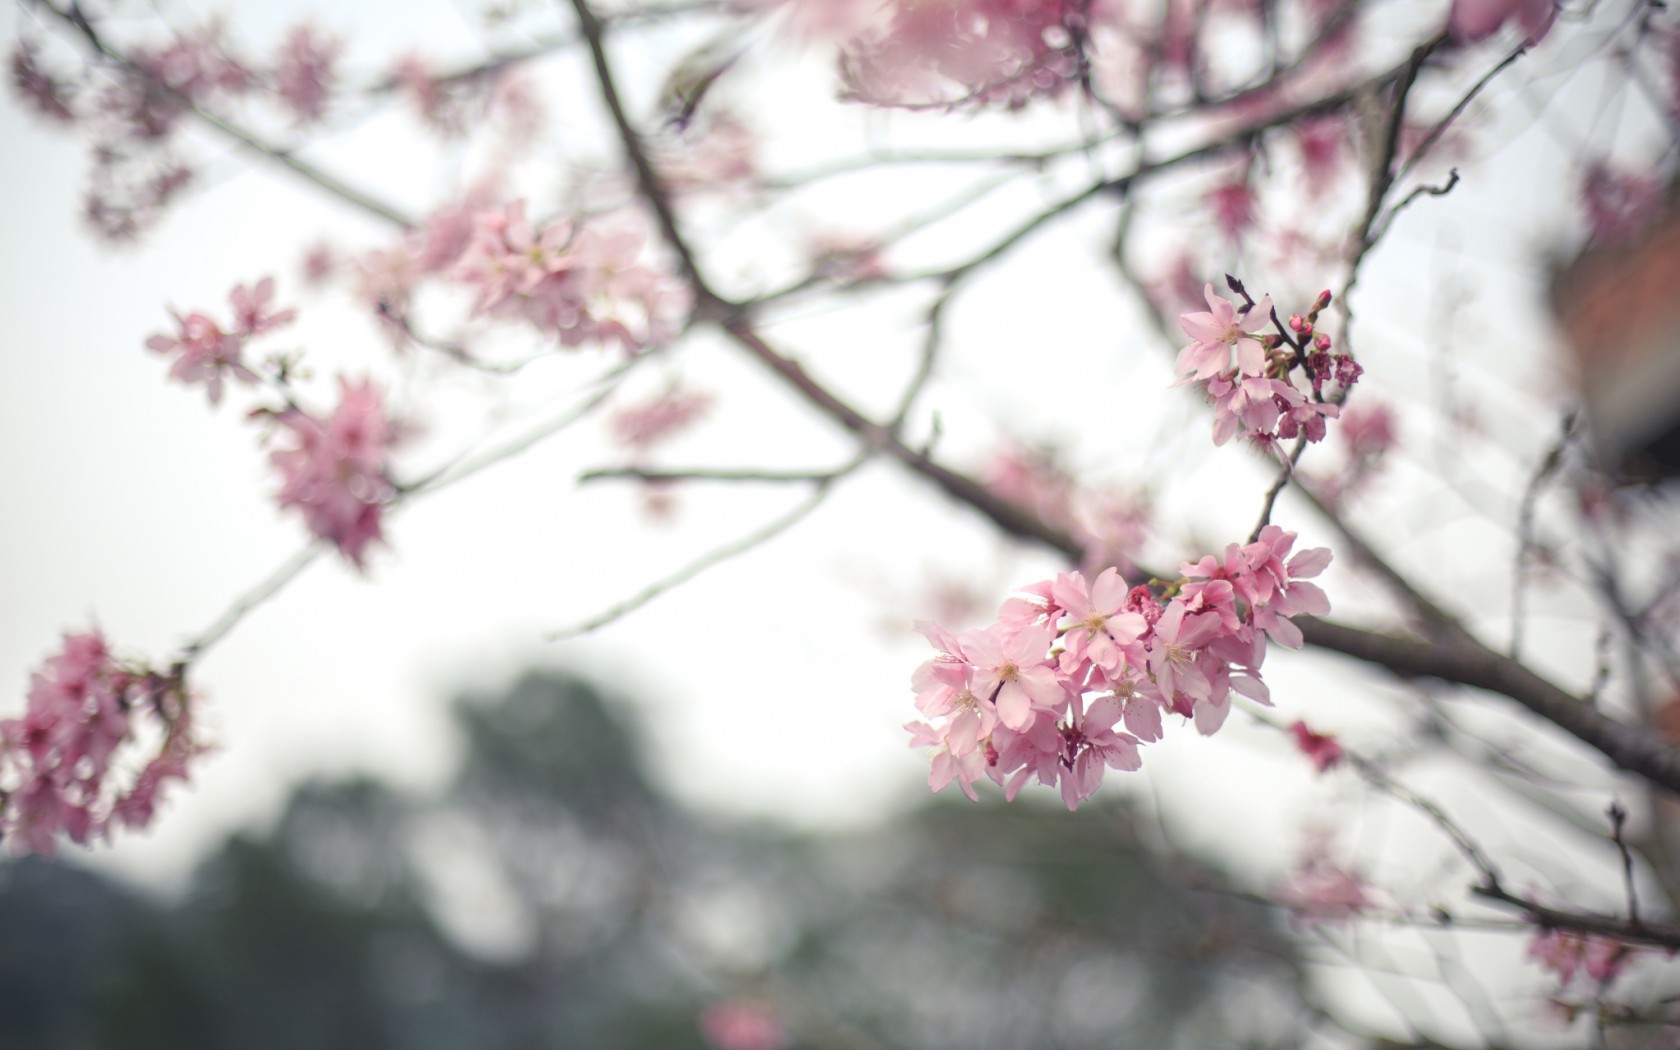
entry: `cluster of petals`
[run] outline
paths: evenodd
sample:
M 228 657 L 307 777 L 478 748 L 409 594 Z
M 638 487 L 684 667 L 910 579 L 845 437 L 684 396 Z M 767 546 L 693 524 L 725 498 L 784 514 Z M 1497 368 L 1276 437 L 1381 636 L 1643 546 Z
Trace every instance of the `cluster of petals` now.
M 872 25 L 854 34 L 844 46 L 840 71 L 849 92 L 862 101 L 885 106 L 959 105 L 964 103 L 1020 106 L 1034 97 L 1053 94 L 1075 80 L 1081 64 L 1076 47 L 1086 31 L 1092 5 L 1071 0 L 894 0 L 882 7 Z
M 14 854 L 53 854 L 60 834 L 81 845 L 117 826 L 139 827 L 149 823 L 165 784 L 186 779 L 188 762 L 204 748 L 194 740 L 189 698 L 179 676 L 123 667 L 112 655 L 101 633 L 94 631 L 64 636 L 62 648 L 33 673 L 24 717 L 0 721 L 0 832 Z M 132 763 L 141 752 L 143 738 L 156 745 L 139 773 L 127 781 L 119 772 L 119 758 Z
M 1198 385 L 1214 409 L 1213 439 L 1221 446 L 1240 433 L 1253 444 L 1287 461 L 1279 442 L 1300 437 L 1316 442 L 1327 436 L 1327 420 L 1338 417 L 1339 405 L 1323 399 L 1322 386 L 1328 378 L 1346 387 L 1356 381 L 1361 370 L 1349 357 L 1328 354 L 1328 338 L 1313 335 L 1309 322 L 1296 317 L 1298 338 L 1315 350 L 1306 369 L 1313 392 L 1305 394 L 1290 378 L 1293 363 L 1284 367 L 1273 360 L 1270 351 L 1278 337 L 1257 334 L 1271 321 L 1274 311 L 1269 295 L 1243 309 L 1215 293 L 1211 283 L 1203 291 L 1210 310 L 1181 314 L 1180 325 L 1192 341 L 1181 350 L 1174 366 L 1182 384 Z
M 379 390 L 370 380 L 356 383 L 340 379 L 341 401 L 330 415 L 322 419 L 293 406 L 275 414 L 291 443 L 271 453 L 271 461 L 283 478 L 277 501 L 282 508 L 296 507 L 313 535 L 332 542 L 347 560 L 362 568 L 368 546 L 381 538 L 382 508 L 395 492 L 387 476 L 389 449 L 396 432 L 385 414 Z
M 323 117 L 337 79 L 336 63 L 342 50 L 342 43 L 324 35 L 307 25 L 298 25 L 289 32 L 279 52 L 273 73 L 275 93 L 299 125 L 314 123 Z
M 1618 977 L 1630 959 L 1632 952 L 1627 944 L 1613 937 L 1557 928 L 1540 928 L 1535 931 L 1527 950 L 1527 956 L 1543 969 L 1557 975 L 1560 986 L 1568 986 L 1580 974 L 1602 986 L 1610 983 Z
M 982 474 L 988 488 L 994 494 L 1031 512 L 1034 516 L 1072 535 L 1086 554 L 1082 568 L 1098 573 L 1106 566 L 1117 566 L 1123 574 L 1130 573 L 1152 530 L 1153 508 L 1146 493 L 1084 485 L 1057 460 L 1054 450 L 1030 447 L 1010 441 L 995 449 Z
M 773 1008 L 769 1004 L 751 999 L 735 998 L 712 1003 L 702 1010 L 698 1020 L 699 1029 L 707 1042 L 718 1050 L 778 1050 L 789 1042 L 788 1033 Z
M 1357 918 L 1377 905 L 1376 891 L 1357 870 L 1335 856 L 1331 836 L 1323 831 L 1310 834 L 1289 878 L 1274 894 L 1276 901 L 1287 908 L 1296 922 L 1305 925 L 1341 924 Z
M 714 398 L 704 392 L 670 389 L 647 401 L 625 407 L 614 413 L 610 422 L 613 439 L 620 445 L 639 453 L 644 453 L 663 443 L 699 421 L 713 404 Z
M 667 274 L 641 263 L 644 238 L 630 229 L 602 230 L 559 219 L 535 226 L 527 217 L 525 201 L 517 200 L 500 209 L 480 211 L 474 218 L 470 242 L 455 268 L 454 277 L 477 291 L 476 311 L 490 315 L 521 317 L 569 347 L 589 343 L 618 345 L 630 352 L 670 338 L 688 302 L 682 284 Z
M 1530 46 L 1539 43 L 1548 33 L 1556 16 L 1557 6 L 1553 0 L 1452 0 L 1448 28 L 1453 39 L 1461 43 L 1475 43 L 1495 35 L 1508 23 L 1515 24 L 1524 35 L 1525 43 Z
M 295 309 L 273 311 L 274 283 L 272 278 L 265 278 L 253 287 L 237 285 L 229 295 L 235 316 L 234 324 L 225 330 L 207 314 L 195 311 L 184 315 L 171 311 L 177 330 L 173 335 L 158 334 L 150 338 L 146 345 L 155 352 L 175 356 L 169 376 L 186 384 L 204 383 L 211 404 L 219 403 L 223 390 L 224 378 L 229 375 L 244 382 L 256 382 L 257 376 L 241 359 L 247 340 L 289 323 L 295 319 Z
M 1296 535 L 1270 525 L 1253 544 L 1229 546 L 1224 555 L 1182 566 L 1183 577 L 1168 587 L 1129 586 L 1117 568 L 1108 568 L 1090 581 L 1076 571 L 1034 584 L 1002 606 L 993 625 L 957 634 L 934 622 L 917 626 L 939 652 L 915 671 L 911 682 L 923 720 L 908 724 L 913 746 L 933 749 L 929 783 L 935 792 L 954 782 L 972 799 L 981 776 L 1001 784 L 1010 800 L 1031 780 L 1058 788 L 1070 810 L 1097 791 L 1106 769 L 1132 771 L 1141 767 L 1140 747 L 1163 739 L 1166 713 L 1191 718 L 1204 736 L 1218 731 L 1229 713 L 1231 691 L 1269 705 L 1269 692 L 1258 674 L 1269 640 L 1299 648 L 1303 638 L 1290 616 L 1328 612 L 1328 600 L 1310 580 L 1328 565 L 1331 552 L 1321 548 L 1290 554 Z

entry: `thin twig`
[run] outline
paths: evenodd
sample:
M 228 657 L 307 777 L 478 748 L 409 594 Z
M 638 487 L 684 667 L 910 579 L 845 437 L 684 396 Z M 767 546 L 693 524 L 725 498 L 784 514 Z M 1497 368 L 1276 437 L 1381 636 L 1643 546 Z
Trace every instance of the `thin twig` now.
M 707 552 L 674 572 L 650 584 L 630 597 L 577 624 L 554 632 L 547 636 L 548 641 L 565 641 L 593 632 L 645 606 L 662 595 L 696 577 L 708 569 L 760 546 L 802 521 L 821 504 L 837 481 L 858 468 L 869 458 L 866 452 L 840 470 L 817 480 L 813 492 L 789 511 L 741 537 Z

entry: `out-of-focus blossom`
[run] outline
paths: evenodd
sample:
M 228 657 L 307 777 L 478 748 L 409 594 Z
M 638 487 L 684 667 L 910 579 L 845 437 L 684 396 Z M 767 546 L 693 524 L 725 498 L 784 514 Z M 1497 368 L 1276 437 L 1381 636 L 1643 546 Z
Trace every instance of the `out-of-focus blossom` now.
M 380 393 L 371 381 L 356 383 L 340 379 L 341 403 L 324 420 L 291 407 L 274 415 L 287 431 L 292 443 L 273 452 L 270 459 L 283 477 L 278 499 L 281 508 L 296 507 L 313 534 L 335 544 L 344 557 L 359 568 L 364 567 L 367 546 L 382 538 L 381 519 L 384 504 L 395 493 L 386 473 L 394 429 L 385 414 Z
M 709 394 L 672 389 L 648 401 L 620 409 L 611 417 L 611 429 L 615 442 L 639 454 L 644 453 L 674 436 L 698 421 L 715 401 Z
M 59 834 L 80 845 L 110 833 L 114 826 L 139 827 L 149 822 L 167 782 L 186 779 L 189 761 L 205 749 L 193 734 L 190 697 L 179 673 L 165 674 L 122 664 L 113 655 L 99 630 L 64 636 L 62 648 L 32 674 L 25 715 L 18 719 L 0 720 L 0 832 L 14 854 L 54 854 Z M 125 782 L 117 759 L 141 757 L 149 753 L 145 766 L 131 782 Z
M 702 1010 L 699 1019 L 700 1034 L 717 1050 L 778 1050 L 787 1043 L 787 1034 L 772 1007 L 760 1001 L 736 998 L 713 1003 Z
M 1524 35 L 1528 45 L 1537 44 L 1547 35 L 1556 16 L 1556 3 L 1552 0 L 1453 0 L 1449 17 L 1448 30 L 1454 39 L 1462 43 L 1474 43 L 1488 38 L 1499 32 L 1507 23 L 1514 23 Z
M 10 61 L 11 80 L 15 94 L 41 116 L 63 123 L 69 123 L 75 120 L 71 90 L 67 84 L 43 69 L 39 64 L 37 49 L 29 42 L 20 40 L 13 49 Z
M 1309 728 L 1305 722 L 1297 720 L 1289 727 L 1297 747 L 1313 764 L 1319 773 L 1323 773 L 1339 764 L 1345 755 L 1335 735 L 1318 733 Z
M 275 90 L 298 125 L 315 123 L 325 114 L 337 77 L 335 66 L 344 45 L 339 41 L 319 33 L 310 25 L 298 25 L 291 30 L 281 48 L 274 70 Z

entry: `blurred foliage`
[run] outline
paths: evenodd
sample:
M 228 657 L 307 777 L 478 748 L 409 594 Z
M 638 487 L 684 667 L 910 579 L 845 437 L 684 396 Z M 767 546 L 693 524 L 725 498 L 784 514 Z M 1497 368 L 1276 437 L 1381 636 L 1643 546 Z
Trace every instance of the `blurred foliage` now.
M 690 812 L 649 780 L 637 738 L 593 687 L 569 678 L 530 675 L 495 702 L 460 700 L 455 710 L 466 752 L 455 780 L 436 796 L 410 797 L 369 779 L 302 786 L 268 835 L 236 835 L 202 863 L 180 901 L 152 901 L 67 863 L 30 858 L 0 866 L 0 1050 L 103 1048 L 381 1050 L 385 1048 L 702 1047 L 696 1017 L 705 1004 L 740 995 L 770 1004 L 786 1025 L 789 1045 L 828 1048 L 1293 1046 L 1302 1034 L 1280 1003 L 1299 1002 L 1300 968 L 1268 916 L 1229 897 L 1185 888 L 1218 884 L 1212 872 L 1164 871 L 1136 842 L 1123 805 L 1090 806 L 1075 815 L 1031 806 L 938 801 L 871 831 L 820 836 L 728 822 Z

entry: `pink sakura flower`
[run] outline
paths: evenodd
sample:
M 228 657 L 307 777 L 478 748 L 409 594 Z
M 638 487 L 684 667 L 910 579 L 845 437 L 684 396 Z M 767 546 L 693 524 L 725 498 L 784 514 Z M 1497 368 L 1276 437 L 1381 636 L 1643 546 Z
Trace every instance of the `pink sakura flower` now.
M 276 91 L 298 125 L 312 124 L 322 118 L 337 78 L 335 66 L 342 51 L 342 42 L 319 34 L 311 26 L 299 25 L 291 29 L 277 58 L 274 75 Z
M 52 120 L 68 124 L 75 120 L 70 86 L 41 68 L 37 61 L 37 48 L 32 44 L 21 39 L 13 49 L 10 61 L 11 79 L 15 94 L 39 114 Z
M 459 137 L 466 132 L 470 117 L 461 94 L 448 82 L 434 76 L 419 56 L 411 55 L 401 59 L 392 75 L 392 83 L 411 100 L 426 125 L 440 135 L 449 138 Z
M 708 1005 L 700 1014 L 699 1025 L 702 1036 L 717 1050 L 778 1050 L 787 1043 L 787 1034 L 772 1008 L 767 1004 L 747 999 L 728 999 Z
M 1296 921 L 1308 925 L 1346 922 L 1362 915 L 1376 904 L 1370 884 L 1355 870 L 1330 856 L 1328 835 L 1311 835 L 1301 858 L 1285 886 L 1275 894 L 1278 902 L 1287 907 Z
M 1088 589 L 1080 573 L 1061 574 L 1056 578 L 1053 593 L 1056 602 L 1073 623 L 1061 637 L 1065 649 L 1061 659 L 1063 671 L 1076 681 L 1084 676 L 1073 671 L 1088 661 L 1109 678 L 1117 677 L 1124 667 L 1141 665 L 1146 658 L 1139 640 L 1148 626 L 1141 616 L 1123 611 L 1130 592 L 1118 569 L 1110 568 L 1103 571 Z
M 1208 283 L 1203 291 L 1210 311 L 1181 314 L 1180 327 L 1195 341 L 1180 352 L 1175 367 L 1177 373 L 1194 373 L 1191 380 L 1204 380 L 1230 369 L 1233 350 L 1236 355 L 1238 368 L 1244 377 L 1260 377 L 1265 367 L 1264 351 L 1254 335 L 1269 323 L 1272 306 L 1269 296 L 1264 297 L 1251 308 L 1241 311 L 1234 304 L 1215 294 L 1212 284 Z
M 1032 721 L 1032 709 L 1057 710 L 1066 703 L 1067 695 L 1047 655 L 1053 629 L 1047 626 L 1028 628 L 1008 637 L 996 629 L 968 631 L 961 638 L 962 650 L 975 667 L 972 690 L 976 696 L 993 699 L 1001 723 L 1012 729 L 1020 730 Z
M 1121 704 L 1123 722 L 1128 732 L 1143 742 L 1156 742 L 1164 737 L 1164 729 L 1162 714 L 1165 706 L 1158 690 L 1152 682 L 1128 667 L 1121 675 L 1108 681 L 1109 696 Z
M 216 322 L 203 313 L 194 312 L 183 317 L 171 310 L 177 325 L 176 336 L 156 335 L 147 340 L 147 347 L 159 353 L 179 354 L 170 372 L 171 377 L 187 384 L 204 382 L 212 405 L 220 402 L 225 374 L 245 382 L 255 382 L 258 377 L 240 360 L 245 340 L 294 321 L 296 310 L 270 312 L 269 303 L 273 296 L 274 281 L 266 277 L 253 289 L 238 284 L 229 295 L 236 318 L 234 330 L 224 332 Z
M 346 559 L 361 569 L 368 544 L 381 539 L 382 506 L 395 492 L 386 477 L 388 450 L 395 433 L 384 413 L 379 392 L 370 380 L 357 384 L 340 379 L 341 402 L 324 421 L 295 408 L 277 414 L 276 419 L 289 430 L 294 444 L 274 451 L 270 458 L 282 477 L 279 506 L 298 508 L 313 535 L 334 543 Z
M 186 778 L 186 763 L 204 748 L 193 739 L 187 694 L 178 677 L 125 668 L 114 659 L 101 633 L 65 634 L 62 649 L 32 675 L 25 717 L 0 721 L 0 836 L 8 839 L 13 853 L 53 854 L 59 833 L 82 845 L 114 824 L 139 827 L 150 820 L 165 781 Z M 117 757 L 126 751 L 132 754 L 136 722 L 156 722 L 163 743 L 134 783 L 125 788 L 119 781 Z
M 1206 613 L 1187 615 L 1187 607 L 1183 601 L 1173 600 L 1155 625 L 1149 641 L 1148 668 L 1162 696 L 1170 704 L 1180 692 L 1192 700 L 1208 698 L 1212 685 L 1195 658 L 1198 650 L 1210 642 L 1221 628 L 1218 616 Z
M 1609 937 L 1556 928 L 1537 928 L 1528 947 L 1528 956 L 1544 969 L 1556 974 L 1561 986 L 1567 986 L 1581 973 L 1602 986 L 1607 986 L 1618 977 L 1631 957 L 1631 949 L 1622 941 Z
M 1310 729 L 1303 721 L 1298 720 L 1289 727 L 1299 750 L 1311 760 L 1319 774 L 1326 772 L 1340 763 L 1343 757 L 1343 751 L 1334 734 L 1320 734 Z
M 234 308 L 237 328 L 240 336 L 251 337 L 290 323 L 296 318 L 296 309 L 288 309 L 270 313 L 269 305 L 274 296 L 274 281 L 272 277 L 264 277 L 254 288 L 248 288 L 243 284 L 236 286 L 230 294 L 230 300 Z
M 1033 585 L 1003 605 L 993 626 L 956 635 L 934 622 L 917 625 L 939 653 L 919 667 L 912 678 L 916 704 L 928 721 L 908 725 L 916 746 L 935 748 L 929 783 L 937 790 L 956 780 L 972 798 L 972 785 L 982 772 L 1002 786 L 1009 801 L 1030 781 L 1060 788 L 1070 809 L 1095 791 L 1105 768 L 1136 769 L 1142 744 L 1163 739 L 1165 709 L 1193 720 L 1200 734 L 1213 735 L 1229 716 L 1232 692 L 1269 707 L 1270 691 L 1259 675 L 1269 637 L 1298 645 L 1299 633 L 1287 616 L 1328 610 L 1323 593 L 1303 578 L 1317 575 L 1329 562 L 1329 551 L 1317 549 L 1291 554 L 1296 535 L 1268 526 L 1251 545 L 1228 544 L 1222 560 L 1211 556 L 1183 565 L 1184 578 L 1164 587 L 1157 581 L 1128 589 L 1117 568 L 1109 567 L 1089 587 L 1081 573 L 1069 573 Z M 1331 744 L 1320 743 L 1317 748 L 1328 760 Z
M 714 400 L 711 395 L 672 389 L 645 403 L 625 407 L 614 414 L 610 422 L 614 441 L 638 453 L 644 453 L 695 423 L 709 410 Z
M 1590 164 L 1583 179 L 1581 197 L 1591 237 L 1596 243 L 1609 244 L 1625 242 L 1648 229 L 1663 200 L 1663 183 L 1656 178 L 1618 171 L 1602 160 Z
M 184 316 L 171 311 L 177 326 L 176 336 L 156 335 L 147 340 L 146 347 L 158 353 L 178 355 L 170 371 L 170 377 L 186 384 L 204 383 L 211 404 L 219 404 L 222 395 L 224 374 L 230 374 L 244 382 L 256 382 L 257 376 L 240 359 L 245 337 L 236 332 L 225 332 L 207 315 L 195 312 Z
M 1108 696 L 1095 700 L 1088 709 L 1076 701 L 1071 721 L 1061 728 L 1062 755 L 1059 770 L 1060 789 L 1064 803 L 1071 812 L 1077 810 L 1079 803 L 1092 796 L 1100 786 L 1105 772 L 1109 767 L 1126 773 L 1142 768 L 1137 739 L 1129 734 L 1115 731 L 1113 727 L 1122 717 L 1122 704 L 1116 697 Z
M 1514 22 L 1525 35 L 1526 43 L 1531 46 L 1540 42 L 1548 33 L 1556 14 L 1555 0 L 1453 0 L 1447 29 L 1454 39 L 1465 44 L 1475 43 L 1493 36 L 1509 22 Z
M 987 753 L 969 743 L 965 750 L 962 741 L 955 739 L 957 728 L 955 722 L 937 727 L 929 723 L 913 722 L 904 726 L 912 735 L 911 748 L 932 747 L 936 749 L 931 756 L 928 781 L 931 792 L 938 793 L 954 781 L 971 801 L 978 801 L 978 796 L 973 787 L 973 783 L 988 772 Z
M 1234 243 L 1255 224 L 1256 197 L 1245 177 L 1217 187 L 1207 195 L 1207 202 L 1213 213 L 1215 224 Z

